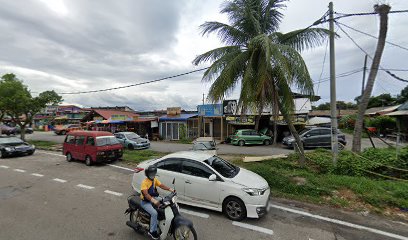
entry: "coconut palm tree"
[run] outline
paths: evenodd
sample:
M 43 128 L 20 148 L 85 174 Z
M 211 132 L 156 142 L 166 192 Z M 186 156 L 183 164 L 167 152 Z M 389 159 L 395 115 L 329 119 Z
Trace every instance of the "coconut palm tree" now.
M 230 24 L 215 22 L 206 22 L 200 26 L 203 35 L 216 33 L 225 46 L 211 50 L 196 57 L 193 62 L 197 65 L 204 62 L 211 62 L 211 66 L 203 73 L 203 81 L 212 81 L 208 96 L 209 100 L 214 102 L 221 101 L 237 87 L 241 87 L 239 105 L 244 110 L 250 107 L 258 109 L 258 114 L 267 106 L 271 106 L 281 112 L 288 125 L 291 132 L 296 139 L 297 147 L 301 154 L 301 165 L 304 160 L 302 143 L 291 119 L 294 109 L 293 95 L 291 87 L 296 87 L 302 94 L 313 95 L 313 84 L 306 65 L 299 51 L 314 47 L 323 43 L 325 37 L 329 34 L 329 30 L 318 28 L 307 28 L 285 33 L 278 32 L 279 26 L 283 17 L 281 11 L 285 6 L 286 0 L 232 0 L 224 3 L 221 13 L 227 14 Z M 279 111 L 274 111 L 276 115 Z

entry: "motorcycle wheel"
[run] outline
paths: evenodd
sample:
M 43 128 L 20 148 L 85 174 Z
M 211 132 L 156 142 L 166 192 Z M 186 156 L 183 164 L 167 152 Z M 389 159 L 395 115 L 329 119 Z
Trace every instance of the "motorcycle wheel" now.
M 137 221 L 139 213 L 139 210 L 135 210 L 137 211 L 132 211 L 129 215 L 130 219 L 130 223 L 131 222 L 137 225 L 138 227 L 137 231 L 138 231 L 142 232 L 139 225 Z
M 185 225 L 181 225 L 174 231 L 174 235 L 173 235 L 175 240 L 189 240 L 187 239 L 197 240 L 197 234 L 194 228 Z

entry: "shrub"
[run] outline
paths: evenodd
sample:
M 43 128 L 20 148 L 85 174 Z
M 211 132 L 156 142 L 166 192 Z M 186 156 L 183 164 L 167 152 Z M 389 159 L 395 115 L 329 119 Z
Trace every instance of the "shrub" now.
M 343 128 L 351 130 L 354 129 L 355 124 L 357 116 L 355 115 L 347 115 L 340 118 L 339 123 L 339 128 Z
M 383 134 L 387 132 L 385 131 L 388 129 L 395 129 L 396 127 L 396 120 L 393 118 L 389 116 L 376 116 L 378 117 L 371 118 L 366 120 L 366 126 L 369 127 L 376 127 L 378 132 Z

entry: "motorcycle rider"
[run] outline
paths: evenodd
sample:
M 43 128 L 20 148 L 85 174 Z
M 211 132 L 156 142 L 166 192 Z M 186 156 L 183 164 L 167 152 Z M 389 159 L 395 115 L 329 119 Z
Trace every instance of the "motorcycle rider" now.
M 148 234 L 151 238 L 155 239 L 159 239 L 160 236 L 157 232 L 157 227 L 158 221 L 157 217 L 158 215 L 157 210 L 152 206 L 154 205 L 158 207 L 160 205 L 160 201 L 158 200 L 159 195 L 157 191 L 157 186 L 164 190 L 171 191 L 169 192 L 174 192 L 175 190 L 162 184 L 156 177 L 157 171 L 157 167 L 151 164 L 145 171 L 146 178 L 142 181 L 141 186 L 141 194 L 140 196 L 142 200 L 141 202 L 141 206 L 145 211 L 149 213 L 151 217 L 150 222 L 150 230 Z

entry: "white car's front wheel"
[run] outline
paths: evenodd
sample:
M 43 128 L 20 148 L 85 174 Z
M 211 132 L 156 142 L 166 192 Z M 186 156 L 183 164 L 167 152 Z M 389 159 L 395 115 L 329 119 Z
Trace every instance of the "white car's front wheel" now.
M 239 221 L 243 220 L 246 216 L 247 214 L 245 204 L 239 198 L 233 197 L 228 197 L 224 202 L 223 207 L 223 211 L 229 219 L 230 219 L 234 221 Z

